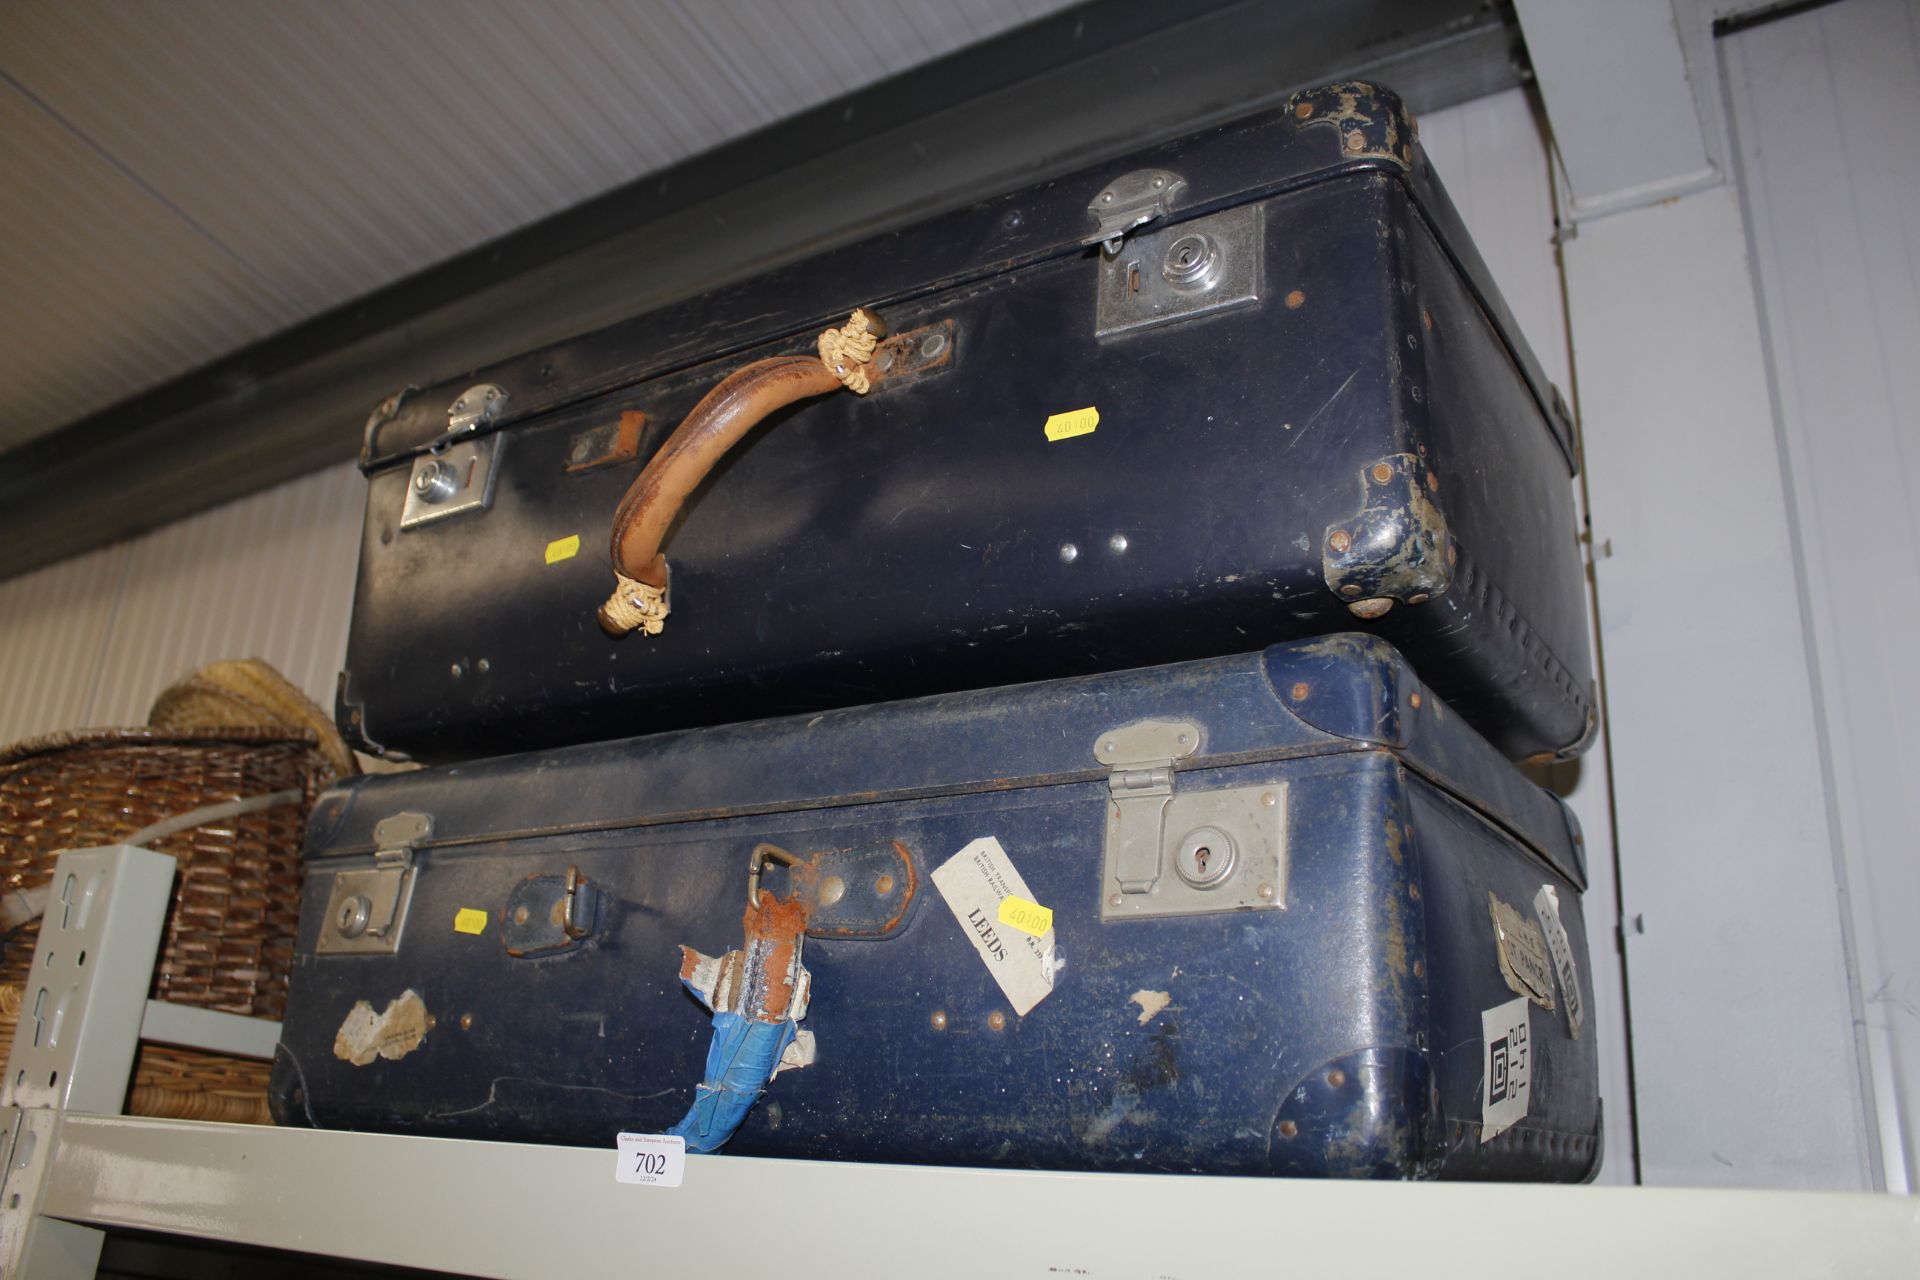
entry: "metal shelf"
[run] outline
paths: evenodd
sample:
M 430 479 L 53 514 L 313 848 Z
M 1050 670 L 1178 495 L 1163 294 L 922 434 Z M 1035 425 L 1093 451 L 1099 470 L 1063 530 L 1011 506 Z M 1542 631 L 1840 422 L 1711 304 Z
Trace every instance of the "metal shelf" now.
M 616 1183 L 613 1151 L 134 1118 L 76 1110 L 113 1094 L 115 1054 L 121 1092 L 137 1038 L 171 860 L 137 849 L 64 853 L 55 880 L 96 885 L 92 916 L 73 926 L 48 918 L 33 967 L 71 985 L 79 1019 L 34 1045 L 27 1017 L 7 1071 L 5 1106 L 6 1180 L 0 1189 L 0 1274 L 54 1280 L 93 1275 L 103 1229 L 134 1229 L 490 1277 L 845 1275 L 1188 1278 L 1306 1271 L 1474 1276 L 1523 1269 L 1570 1280 L 1580 1277 L 1730 1275 L 1908 1277 L 1920 1270 L 1920 1199 L 1788 1192 L 1443 1184 L 1375 1184 L 1119 1174 L 1062 1174 L 691 1156 L 679 1188 Z M 55 1097 L 30 1089 L 50 1072 L 46 1052 L 70 1055 Z M 94 959 L 69 973 L 43 961 L 43 953 L 75 956 L 82 941 Z

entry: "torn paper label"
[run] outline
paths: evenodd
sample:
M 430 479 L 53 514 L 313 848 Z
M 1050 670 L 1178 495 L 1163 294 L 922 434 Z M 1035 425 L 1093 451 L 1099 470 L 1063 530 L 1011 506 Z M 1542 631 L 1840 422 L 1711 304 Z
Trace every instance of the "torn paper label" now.
M 1010 895 L 1032 901 L 1033 895 L 1012 864 L 998 840 L 991 836 L 975 839 L 932 873 L 932 880 L 967 937 L 1018 1015 L 1023 1016 L 1051 991 L 1061 964 L 1055 948 L 1055 931 L 1050 927 L 1038 938 L 999 923 L 1000 903 Z
M 1530 1001 L 1524 995 L 1483 1013 L 1483 1109 L 1481 1142 L 1488 1142 L 1527 1115 L 1530 1090 Z
M 1488 896 L 1495 934 L 1500 968 L 1507 985 L 1517 994 L 1530 997 L 1547 1009 L 1554 1008 L 1552 968 L 1545 939 L 1538 924 L 1490 892 Z
M 416 1049 L 434 1024 L 419 993 L 409 988 L 377 1015 L 369 1001 L 359 1000 L 350 1010 L 337 1032 L 333 1048 L 334 1056 L 355 1066 L 365 1066 L 380 1058 L 397 1061 Z
M 1534 908 L 1545 932 L 1547 946 L 1558 978 L 1568 1020 L 1570 1037 L 1577 1040 L 1584 1020 L 1584 1011 L 1578 976 L 1570 940 L 1560 916 L 1557 889 L 1552 885 L 1542 885 L 1534 900 Z

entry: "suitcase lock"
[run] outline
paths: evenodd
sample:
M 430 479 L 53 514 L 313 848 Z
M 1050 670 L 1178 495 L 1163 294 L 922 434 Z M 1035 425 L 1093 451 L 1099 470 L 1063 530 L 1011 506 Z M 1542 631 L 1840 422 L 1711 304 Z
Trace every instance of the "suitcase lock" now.
M 1097 738 L 1093 754 L 1111 769 L 1101 896 L 1103 921 L 1284 907 L 1286 783 L 1276 782 L 1204 791 L 1175 790 L 1178 763 L 1195 755 L 1203 745 L 1204 729 L 1194 722 L 1146 720 L 1111 730 Z
M 410 812 L 393 815 L 374 825 L 374 868 L 335 873 L 315 954 L 396 954 L 410 903 L 414 880 L 413 854 L 415 846 L 432 835 L 431 815 Z

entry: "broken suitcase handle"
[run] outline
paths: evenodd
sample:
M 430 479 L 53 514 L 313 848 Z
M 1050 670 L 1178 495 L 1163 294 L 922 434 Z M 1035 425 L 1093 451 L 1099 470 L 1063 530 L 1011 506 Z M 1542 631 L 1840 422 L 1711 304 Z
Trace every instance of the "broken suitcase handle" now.
M 762 843 L 755 846 L 750 856 L 747 895 L 747 903 L 749 911 L 759 906 L 759 887 L 761 875 L 765 864 L 770 861 L 789 867 L 799 865 L 801 861 L 799 857 L 780 847 L 769 843 Z
M 818 356 L 783 356 L 755 361 L 728 375 L 693 408 L 634 480 L 616 510 L 611 532 L 611 555 L 618 585 L 598 613 L 602 628 L 615 637 L 635 630 L 659 635 L 669 612 L 669 572 L 661 545 L 690 495 L 732 447 L 777 408 L 846 387 L 860 395 L 870 388 L 865 366 L 887 328 L 876 314 L 857 308 L 843 327 L 825 331 L 818 340 Z

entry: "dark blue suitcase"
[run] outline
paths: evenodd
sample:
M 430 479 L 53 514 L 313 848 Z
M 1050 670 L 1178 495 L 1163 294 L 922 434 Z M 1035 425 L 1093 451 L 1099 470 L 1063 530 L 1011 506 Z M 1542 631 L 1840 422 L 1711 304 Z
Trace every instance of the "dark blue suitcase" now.
M 1369 628 L 1401 649 L 1427 682 L 1510 758 L 1579 751 L 1595 724 L 1570 424 L 1414 138 L 1414 123 L 1390 92 L 1359 84 L 1299 93 L 1286 106 L 785 266 L 656 312 L 396 398 L 373 416 L 361 461 L 369 486 L 356 598 L 338 708 L 342 731 L 365 749 L 437 762 L 1217 655 L 1330 632 Z M 875 306 L 894 331 L 871 359 L 870 393 L 828 392 L 781 410 L 724 457 L 665 536 L 670 614 L 659 634 L 609 638 L 595 620 L 614 583 L 607 547 L 621 497 L 698 400 L 748 362 L 807 354 L 855 306 Z
M 555 750 L 473 764 L 356 779 L 318 801 L 309 834 L 307 891 L 272 1097 L 282 1123 L 611 1146 L 619 1131 L 668 1132 L 715 1094 L 709 1037 L 731 1033 L 704 1010 L 723 971 L 698 965 L 731 949 L 738 990 L 805 969 L 807 992 L 787 983 L 765 1053 L 814 1060 L 735 1091 L 745 1120 L 703 1144 L 757 1155 L 1066 1169 L 1581 1180 L 1601 1158 L 1580 838 L 1565 807 L 1523 778 L 1376 638 L 1343 635 L 1248 655 Z M 805 939 L 790 919 L 783 944 L 767 916 L 801 910 Z

